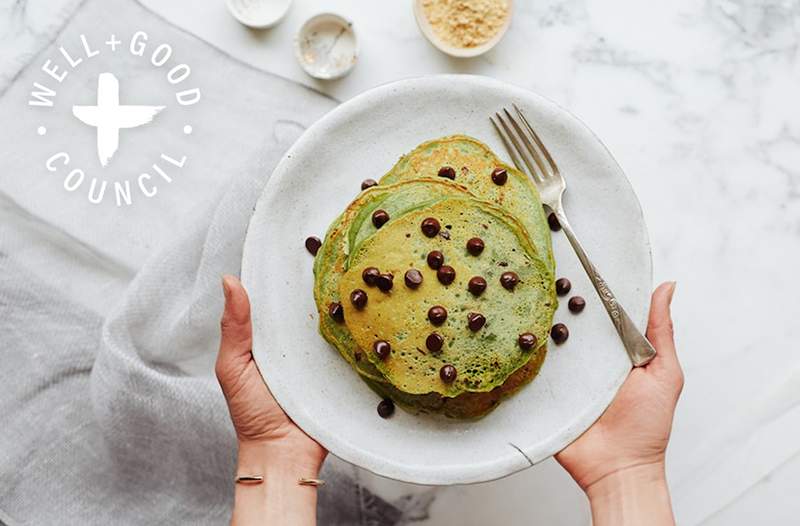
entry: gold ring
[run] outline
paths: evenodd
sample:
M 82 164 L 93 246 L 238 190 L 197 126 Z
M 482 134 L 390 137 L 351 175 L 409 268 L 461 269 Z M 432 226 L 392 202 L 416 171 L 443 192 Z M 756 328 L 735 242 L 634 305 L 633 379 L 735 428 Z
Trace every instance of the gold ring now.
M 253 475 L 241 475 L 236 477 L 235 482 L 245 484 L 258 484 L 262 483 L 264 479 L 263 476 Z
M 320 479 L 308 478 L 300 478 L 297 483 L 300 485 L 318 487 L 324 485 L 325 481 Z

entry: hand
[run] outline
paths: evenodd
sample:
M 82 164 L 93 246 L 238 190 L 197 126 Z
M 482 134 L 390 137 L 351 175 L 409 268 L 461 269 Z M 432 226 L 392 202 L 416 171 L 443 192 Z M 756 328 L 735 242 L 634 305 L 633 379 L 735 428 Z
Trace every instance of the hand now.
M 240 281 L 232 276 L 224 276 L 225 309 L 221 320 L 221 341 L 215 371 L 227 402 L 230 414 L 240 445 L 240 458 L 243 450 L 252 449 L 272 455 L 276 458 L 287 456 L 317 472 L 327 453 L 322 447 L 309 437 L 292 422 L 274 399 L 258 371 L 252 355 L 252 333 L 249 298 Z
M 647 366 L 633 369 L 612 403 L 596 423 L 575 441 L 556 455 L 556 459 L 591 498 L 645 485 L 651 482 L 661 485 L 666 493 L 664 470 L 665 454 L 670 435 L 675 407 L 684 383 L 683 374 L 676 355 L 670 309 L 675 283 L 664 283 L 653 292 L 647 331 L 647 337 L 657 350 L 657 355 Z M 670 498 L 666 495 L 667 505 Z

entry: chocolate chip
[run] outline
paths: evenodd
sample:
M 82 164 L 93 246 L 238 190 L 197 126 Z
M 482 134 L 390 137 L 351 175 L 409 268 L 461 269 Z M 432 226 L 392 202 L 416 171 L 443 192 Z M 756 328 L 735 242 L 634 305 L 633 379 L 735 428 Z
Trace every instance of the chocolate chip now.
M 425 236 L 431 238 L 437 235 L 441 228 L 439 221 L 437 219 L 429 217 L 423 220 L 421 224 L 421 229 Z
M 373 345 L 373 350 L 380 360 L 386 360 L 389 356 L 391 352 L 391 348 L 390 344 L 386 341 L 382 340 L 376 340 Z
M 566 278 L 559 278 L 555 283 L 555 288 L 558 296 L 562 296 L 566 295 L 571 289 L 571 282 Z
M 356 309 L 361 310 L 367 305 L 368 299 L 366 292 L 361 289 L 356 289 L 351 292 L 350 298 L 351 302 Z
M 569 332 L 567 326 L 562 323 L 556 323 L 551 329 L 550 333 L 552 338 L 555 343 L 559 345 L 563 343 L 567 340 L 569 336 Z
M 328 312 L 331 318 L 340 323 L 344 321 L 344 310 L 340 302 L 333 302 L 329 304 Z
M 496 184 L 500 186 L 504 185 L 507 181 L 508 175 L 506 170 L 502 168 L 496 168 L 491 175 L 492 181 Z
M 569 299 L 568 306 L 569 310 L 574 313 L 579 313 L 583 311 L 586 305 L 585 300 L 579 296 L 575 296 Z
M 476 332 L 482 328 L 486 322 L 486 318 L 482 314 L 474 312 L 468 313 L 468 327 L 472 332 Z
M 453 180 L 455 179 L 456 175 L 455 169 L 449 166 L 445 166 L 440 168 L 438 172 L 439 177 L 447 178 Z
M 395 405 L 391 399 L 386 398 L 380 401 L 377 407 L 377 411 L 380 417 L 384 418 L 388 418 L 392 416 L 395 410 Z
M 433 331 L 426 339 L 426 348 L 430 351 L 435 354 L 440 352 L 443 346 L 444 342 L 444 338 L 439 334 Z
M 356 362 L 360 362 L 362 358 L 362 352 L 359 350 L 354 352 L 354 359 Z
M 487 282 L 483 277 L 479 276 L 474 276 L 469 280 L 468 285 L 468 290 L 475 296 L 480 296 L 485 290 L 487 286 Z
M 428 318 L 430 322 L 434 325 L 439 326 L 443 324 L 446 320 L 448 315 L 447 310 L 443 307 L 438 305 L 431 307 L 428 311 Z
M 407 287 L 413 289 L 417 289 L 421 285 L 423 281 L 423 277 L 420 271 L 416 269 L 409 269 L 404 276 L 405 283 Z
M 523 351 L 529 351 L 536 347 L 537 343 L 537 338 L 534 334 L 530 333 L 524 333 L 519 335 L 518 343 L 520 347 Z
M 503 287 L 508 290 L 513 290 L 519 281 L 518 275 L 514 272 L 508 271 L 510 272 L 504 272 L 500 277 L 500 282 Z
M 378 185 L 378 182 L 373 179 L 368 178 L 361 182 L 361 189 L 362 191 L 367 189 Z
M 550 213 L 547 218 L 548 224 L 549 226 L 552 231 L 557 231 L 561 230 L 561 226 L 555 214 L 554 213 Z
M 448 265 L 443 265 L 438 269 L 437 273 L 437 277 L 440 282 L 444 285 L 448 285 L 452 283 L 455 279 L 456 275 L 455 269 Z
M 366 267 L 362 272 L 362 278 L 365 283 L 369 286 L 375 286 L 380 275 L 380 271 L 374 267 Z
M 322 244 L 321 240 L 315 236 L 311 236 L 305 239 L 305 246 L 309 253 L 315 256 Z
M 449 364 L 445 364 L 447 365 L 442 366 L 440 370 L 440 377 L 443 382 L 448 383 L 452 383 L 456 378 L 457 372 L 454 366 Z
M 427 262 L 430 268 L 437 270 L 441 267 L 444 262 L 444 257 L 441 251 L 435 250 L 430 252 L 427 256 Z
M 377 276 L 376 283 L 379 289 L 384 292 L 387 292 L 393 288 L 393 275 L 390 273 L 384 273 Z
M 468 252 L 473 256 L 477 256 L 481 254 L 485 247 L 483 240 L 477 237 L 475 237 L 468 240 L 466 247 Z
M 373 212 L 372 217 L 372 221 L 373 225 L 377 228 L 381 228 L 390 218 L 389 214 L 385 210 L 380 209 Z

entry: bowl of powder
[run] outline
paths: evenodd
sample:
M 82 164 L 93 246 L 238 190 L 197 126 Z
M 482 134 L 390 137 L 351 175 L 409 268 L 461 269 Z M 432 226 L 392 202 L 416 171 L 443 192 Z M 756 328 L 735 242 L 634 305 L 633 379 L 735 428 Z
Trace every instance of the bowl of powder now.
M 500 41 L 509 27 L 512 14 L 513 0 L 414 0 L 413 4 L 415 17 L 422 33 L 436 48 L 449 55 L 456 57 L 475 57 L 488 51 Z

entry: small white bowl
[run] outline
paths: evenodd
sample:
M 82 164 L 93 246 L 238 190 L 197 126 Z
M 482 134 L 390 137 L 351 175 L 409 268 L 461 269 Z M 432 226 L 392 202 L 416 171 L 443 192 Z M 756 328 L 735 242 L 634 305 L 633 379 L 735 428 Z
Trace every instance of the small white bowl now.
M 502 39 L 509 27 L 513 13 L 513 0 L 508 0 L 508 14 L 504 23 L 493 37 L 486 42 L 478 46 L 470 47 L 460 47 L 454 46 L 442 40 L 434 31 L 426 15 L 422 6 L 423 0 L 414 0 L 413 5 L 414 15 L 420 30 L 429 42 L 441 51 L 451 56 L 459 58 L 466 58 L 479 56 L 487 52 L 491 49 Z
M 286 15 L 292 3 L 292 0 L 226 0 L 226 4 L 229 11 L 239 22 L 246 26 L 256 29 L 263 29 L 270 28 L 278 24 Z
M 323 13 L 310 18 L 300 29 L 295 39 L 295 55 L 298 62 L 307 74 L 317 79 L 330 80 L 342 77 L 351 71 L 357 61 L 358 53 L 358 45 L 352 22 L 338 15 L 330 13 Z

